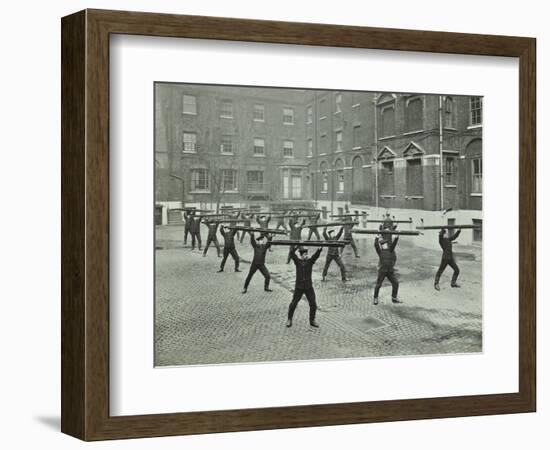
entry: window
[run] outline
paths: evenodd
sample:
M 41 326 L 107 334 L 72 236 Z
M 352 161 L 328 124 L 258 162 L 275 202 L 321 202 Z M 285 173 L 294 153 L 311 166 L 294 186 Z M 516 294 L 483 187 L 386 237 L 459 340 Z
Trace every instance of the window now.
M 482 158 L 473 158 L 472 161 L 472 193 L 482 193 Z
M 225 118 L 233 118 L 233 104 L 231 100 L 222 100 L 220 104 L 220 117 Z
M 257 122 L 264 122 L 265 118 L 265 106 L 261 104 L 255 104 L 253 107 L 253 120 Z
M 291 158 L 294 156 L 293 153 L 293 147 L 294 149 L 293 141 L 291 141 L 285 140 L 283 143 L 283 157 L 287 158 Z
M 342 131 L 337 131 L 336 134 L 336 152 L 342 152 L 343 150 L 343 135 Z
M 196 145 L 197 136 L 196 133 L 194 133 L 184 132 L 183 137 L 183 152 L 188 153 L 196 153 L 197 148 Z
M 407 184 L 407 195 L 412 196 L 423 196 L 423 186 L 422 165 L 422 161 L 419 157 L 414 159 L 407 160 L 406 172 Z
M 408 132 L 414 131 L 423 130 L 423 102 L 422 98 L 412 98 L 407 101 L 406 108 L 406 128 Z
M 300 169 L 291 169 L 291 199 L 301 199 L 302 195 L 302 174 Z
M 327 111 L 326 106 L 326 99 L 322 99 L 319 104 L 320 114 L 320 115 L 319 119 L 323 119 L 326 118 Z
M 306 110 L 306 123 L 311 124 L 313 120 L 313 108 L 312 106 L 308 106 Z
M 345 185 L 344 170 L 345 169 L 341 168 L 337 170 L 337 185 L 338 189 L 336 190 L 340 193 L 343 193 L 344 191 Z
M 352 131 L 353 133 L 353 148 L 358 148 L 361 146 L 360 141 L 360 130 L 361 130 L 360 126 L 354 126 Z
M 231 135 L 222 135 L 221 139 L 221 143 L 220 150 L 222 154 L 233 154 L 232 137 Z
M 320 138 L 320 153 L 323 154 L 327 154 L 328 150 L 328 143 L 327 136 L 326 134 L 322 134 Z
M 354 105 L 353 105 L 352 111 L 353 119 L 353 124 L 356 125 L 360 124 L 361 121 L 360 116 L 361 110 L 361 106 L 358 104 Z
M 328 192 L 328 176 L 327 163 L 323 162 L 320 167 L 321 177 L 322 186 L 321 188 L 321 192 L 326 193 Z
M 335 113 L 341 113 L 342 111 L 342 95 L 341 93 L 337 93 L 336 95 L 335 93 Z
M 282 172 L 282 179 L 283 195 L 283 199 L 289 199 L 289 169 L 283 169 Z
M 253 192 L 263 192 L 264 188 L 264 172 L 259 170 L 257 171 L 247 171 L 247 187 L 248 191 Z
M 455 177 L 455 158 L 453 157 L 446 157 L 445 160 L 445 184 L 448 185 L 454 185 L 456 184 Z
M 381 116 L 381 137 L 386 137 L 395 135 L 395 111 L 393 106 L 382 109 Z
M 256 156 L 265 156 L 265 140 L 262 138 L 255 138 L 254 140 L 253 155 Z
M 198 192 L 202 191 L 204 192 L 208 192 L 210 188 L 209 185 L 209 176 L 207 169 L 192 169 L 191 174 L 191 192 Z
M 470 125 L 473 126 L 482 125 L 482 97 L 470 97 Z
M 183 95 L 183 114 L 187 114 L 196 115 L 197 113 L 197 108 L 196 97 L 191 95 Z
M 312 139 L 308 139 L 307 142 L 307 155 L 308 157 L 312 157 L 313 155 L 313 141 Z
M 287 124 L 291 125 L 294 124 L 294 109 L 290 108 L 283 108 L 283 124 Z
M 445 97 L 444 108 L 444 127 L 447 128 L 454 128 L 454 102 L 452 98 L 453 97 Z
M 380 185 L 381 187 L 380 191 L 382 195 L 394 195 L 394 179 L 393 162 L 383 162 L 382 165 L 381 177 L 381 181 Z
M 233 191 L 238 191 L 237 178 L 237 171 L 233 169 L 221 169 L 221 188 L 222 192 Z

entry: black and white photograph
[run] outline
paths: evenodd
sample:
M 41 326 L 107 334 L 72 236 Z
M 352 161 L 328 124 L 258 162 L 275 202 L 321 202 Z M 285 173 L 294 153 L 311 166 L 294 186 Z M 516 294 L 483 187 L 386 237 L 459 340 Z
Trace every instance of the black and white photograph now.
M 154 84 L 154 199 L 155 255 L 154 343 L 155 367 L 477 353 L 483 352 L 482 314 L 483 130 L 483 97 L 465 94 L 384 92 L 199 84 L 159 81 Z

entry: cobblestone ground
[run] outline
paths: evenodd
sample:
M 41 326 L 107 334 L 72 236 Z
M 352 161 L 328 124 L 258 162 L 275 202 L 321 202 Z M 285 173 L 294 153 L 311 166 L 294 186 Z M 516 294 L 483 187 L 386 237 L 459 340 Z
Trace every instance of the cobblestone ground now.
M 218 273 L 220 259 L 216 255 L 216 249 L 211 247 L 206 258 L 200 252 L 183 246 L 180 237 L 184 234 L 181 227 L 167 226 L 157 228 L 156 273 L 155 343 L 155 365 L 179 365 L 390 356 L 481 352 L 482 346 L 481 253 L 479 248 L 455 246 L 455 253 L 461 272 L 459 280 L 461 289 L 450 288 L 450 268 L 442 275 L 440 292 L 433 290 L 433 278 L 441 257 L 440 252 L 418 248 L 412 244 L 414 238 L 401 238 L 397 248 L 397 273 L 400 283 L 399 296 L 403 304 L 391 304 L 391 288 L 387 280 L 380 292 L 380 305 L 371 304 L 376 275 L 377 258 L 371 237 L 357 241 L 361 258 L 355 258 L 350 247 L 345 250 L 344 259 L 351 281 L 341 282 L 338 268 L 333 262 L 325 283 L 320 280 L 326 254 L 326 249 L 315 266 L 313 279 L 319 307 L 317 318 L 321 328 L 310 328 L 308 321 L 308 304 L 304 297 L 298 306 L 291 329 L 285 327 L 288 305 L 291 299 L 295 273 L 294 263 L 286 264 L 287 247 L 275 247 L 267 256 L 266 263 L 272 275 L 272 293 L 263 293 L 263 275 L 256 273 L 246 295 L 240 294 L 253 252 L 247 237 L 237 248 L 241 258 L 241 273 L 234 273 L 232 258 L 228 259 L 224 273 Z

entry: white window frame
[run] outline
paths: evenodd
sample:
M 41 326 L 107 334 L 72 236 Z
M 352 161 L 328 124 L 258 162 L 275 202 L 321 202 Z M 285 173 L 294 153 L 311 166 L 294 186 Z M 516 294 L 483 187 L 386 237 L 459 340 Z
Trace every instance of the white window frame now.
M 196 132 L 192 132 L 184 131 L 183 136 L 183 147 L 182 152 L 184 153 L 193 154 L 197 153 L 197 134 Z M 185 148 L 187 143 L 191 143 L 191 141 L 186 141 L 186 136 L 193 136 L 194 138 L 194 142 L 192 142 L 194 148 L 190 150 Z
M 294 108 L 290 107 L 283 107 L 283 116 L 282 120 L 284 125 L 294 125 L 295 121 L 294 114 Z M 290 121 L 286 121 L 289 116 L 291 119 Z
M 263 138 L 254 138 L 253 145 L 253 156 L 256 157 L 264 157 L 266 156 L 265 147 L 265 139 Z M 256 149 L 258 148 L 262 148 L 263 149 L 261 153 L 257 153 Z M 258 141 L 261 141 L 262 145 L 257 145 Z
M 220 153 L 224 155 L 232 155 L 234 154 L 233 143 L 233 136 L 231 135 L 223 135 L 221 136 L 220 145 Z M 231 151 L 224 151 L 224 143 L 227 139 L 225 138 L 229 138 L 230 148 L 231 146 Z
M 472 127 L 478 127 L 482 126 L 483 122 L 483 97 L 477 96 L 473 96 L 469 98 L 469 126 Z M 474 123 L 473 117 L 474 111 L 479 111 L 479 122 Z M 472 106 L 472 102 L 475 98 L 479 100 L 479 108 L 475 108 L 475 110 Z
M 236 169 L 228 168 L 223 168 L 219 170 L 221 171 L 221 191 L 224 192 L 238 192 L 238 172 Z M 227 173 L 232 173 L 232 178 L 231 183 L 234 187 L 231 189 L 226 189 L 226 174 L 229 174 Z
M 253 121 L 256 122 L 265 122 L 265 105 L 263 104 L 254 104 L 253 107 Z M 259 111 L 261 111 L 261 118 L 257 118 L 255 114 Z
M 336 146 L 335 152 L 338 153 L 343 152 L 343 131 L 341 130 L 339 130 L 335 132 L 335 136 Z
M 182 113 L 186 115 L 197 115 L 197 97 L 193 95 L 187 94 L 183 94 L 183 102 Z M 194 105 L 194 111 L 186 111 L 186 105 L 188 105 L 190 104 Z M 193 103 L 186 102 L 186 98 L 193 99 Z
M 472 158 L 471 167 L 471 194 L 482 194 L 483 190 L 483 177 L 482 158 L 481 156 Z M 475 161 L 479 161 L 480 172 L 476 174 L 475 171 Z M 474 189 L 474 186 L 479 183 L 479 190 Z
M 191 170 L 191 192 L 202 193 L 210 193 L 210 174 L 207 168 L 194 168 L 192 169 Z M 196 186 L 195 177 L 195 173 L 196 173 L 200 171 L 204 171 L 205 175 L 204 179 L 205 181 L 205 188 L 203 189 L 197 189 Z
M 283 157 L 286 158 L 294 158 L 294 141 L 290 140 L 284 140 L 283 143 Z M 291 155 L 287 155 L 285 151 L 289 149 L 290 149 L 292 153 Z M 286 145 L 289 144 L 290 144 L 290 146 Z
M 222 118 L 229 119 L 233 119 L 234 116 L 233 101 L 228 99 L 224 99 L 220 101 L 220 108 L 219 117 Z M 230 105 L 230 111 L 228 115 L 225 107 L 226 105 Z
M 336 93 L 335 96 L 335 109 L 334 114 L 342 113 L 342 108 L 343 98 L 342 93 Z

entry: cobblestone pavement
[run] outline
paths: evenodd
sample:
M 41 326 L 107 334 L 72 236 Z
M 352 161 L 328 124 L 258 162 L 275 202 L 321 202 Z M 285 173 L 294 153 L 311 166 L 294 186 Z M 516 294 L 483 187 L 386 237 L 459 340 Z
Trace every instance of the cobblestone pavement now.
M 397 273 L 400 283 L 399 297 L 405 303 L 397 305 L 391 303 L 391 288 L 387 280 L 380 292 L 380 305 L 371 304 L 376 274 L 377 258 L 371 237 L 357 241 L 361 257 L 355 259 L 350 247 L 345 250 L 344 259 L 351 281 L 341 282 L 338 268 L 333 262 L 325 283 L 320 280 L 326 254 L 326 249 L 315 266 L 313 279 L 319 307 L 317 318 L 321 328 L 310 328 L 308 321 L 308 304 L 304 297 L 298 306 L 291 329 L 284 327 L 295 276 L 294 263 L 286 264 L 287 247 L 276 247 L 267 254 L 266 263 L 272 275 L 272 293 L 263 292 L 263 276 L 257 271 L 246 294 L 241 294 L 252 253 L 248 238 L 236 246 L 241 258 L 241 273 L 234 273 L 232 258 L 228 259 L 224 273 L 218 273 L 220 259 L 216 255 L 216 249 L 211 247 L 206 258 L 200 252 L 183 246 L 180 238 L 183 234 L 181 227 L 170 226 L 157 228 L 155 331 L 155 365 L 178 365 L 389 356 L 480 352 L 482 348 L 481 252 L 479 248 L 456 246 L 455 251 L 460 269 L 460 289 L 450 288 L 450 268 L 442 275 L 440 292 L 433 290 L 433 278 L 441 257 L 440 252 L 415 247 L 411 238 L 402 238 L 397 248 Z

